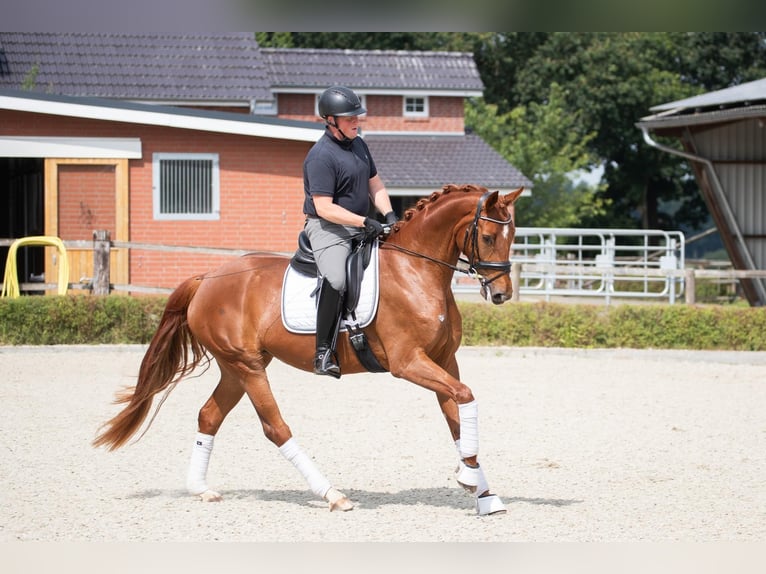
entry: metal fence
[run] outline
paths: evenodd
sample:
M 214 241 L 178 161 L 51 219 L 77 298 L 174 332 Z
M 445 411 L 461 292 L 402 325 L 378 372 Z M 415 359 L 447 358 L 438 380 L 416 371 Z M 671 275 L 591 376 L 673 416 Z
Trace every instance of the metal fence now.
M 724 270 L 686 269 L 684 258 L 685 239 L 682 233 L 653 230 L 518 228 L 511 255 L 514 298 L 527 297 L 549 300 L 553 297 L 600 299 L 608 305 L 614 298 L 666 300 L 673 305 L 684 294 L 686 303 L 694 303 L 694 281 L 701 278 L 731 281 L 752 278 L 766 278 L 765 270 Z M 182 251 L 240 256 L 248 251 L 197 246 L 177 246 L 109 241 L 107 237 L 97 240 L 94 232 L 94 241 L 63 241 L 67 247 L 92 248 L 94 252 L 94 278 L 82 278 L 76 283 L 69 283 L 68 288 L 88 290 L 100 294 L 116 291 L 167 294 L 173 289 L 145 285 L 121 285 L 109 283 L 108 254 L 104 254 L 110 247 L 131 248 L 178 252 Z M 453 291 L 457 294 L 479 294 L 477 280 L 457 273 L 453 279 Z M 38 291 L 54 289 L 58 286 L 41 282 L 28 283 L 22 279 L 21 290 Z M 0 246 L 11 245 L 15 240 L 0 239 Z
M 517 228 L 511 261 L 522 264 L 518 292 L 522 295 L 539 295 L 548 300 L 553 296 L 595 297 L 604 299 L 607 304 L 614 298 L 667 299 L 671 304 L 684 292 L 684 277 L 673 274 L 656 274 L 652 271 L 683 271 L 685 242 L 683 233 L 657 230 L 522 228 Z
M 601 299 L 608 305 L 613 298 L 663 299 L 673 304 L 684 293 L 686 277 L 684 256 L 685 242 L 683 233 L 657 230 L 587 229 L 553 228 L 520 228 L 516 232 L 511 257 L 513 263 L 514 297 L 529 296 L 547 301 L 554 297 L 588 298 Z M 453 281 L 453 290 L 458 293 L 471 293 L 478 290 L 475 284 L 456 275 Z

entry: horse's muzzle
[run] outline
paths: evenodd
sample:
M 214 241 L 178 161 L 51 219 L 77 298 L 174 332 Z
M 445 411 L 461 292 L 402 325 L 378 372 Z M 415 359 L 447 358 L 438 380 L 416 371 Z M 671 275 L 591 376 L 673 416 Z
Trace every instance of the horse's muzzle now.
M 481 287 L 481 296 L 486 300 L 496 305 L 500 305 L 512 298 L 512 285 L 511 288 L 511 292 L 500 288 L 498 284 L 486 284 Z

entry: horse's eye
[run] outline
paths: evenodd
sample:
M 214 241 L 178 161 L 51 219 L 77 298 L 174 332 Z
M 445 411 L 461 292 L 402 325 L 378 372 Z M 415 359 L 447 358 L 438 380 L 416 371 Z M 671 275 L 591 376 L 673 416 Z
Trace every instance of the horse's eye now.
M 494 243 L 494 236 L 485 234 L 484 235 L 483 233 L 482 238 L 483 243 L 487 246 L 492 246 Z

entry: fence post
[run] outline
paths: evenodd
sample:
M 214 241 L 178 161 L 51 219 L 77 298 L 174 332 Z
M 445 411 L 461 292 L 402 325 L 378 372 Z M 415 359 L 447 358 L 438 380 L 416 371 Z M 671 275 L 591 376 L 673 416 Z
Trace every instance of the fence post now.
M 695 276 L 694 269 L 687 269 L 685 272 L 685 303 L 691 305 L 695 304 L 696 300 L 696 295 Z
M 513 262 L 511 266 L 511 275 L 512 287 L 513 291 L 512 294 L 511 301 L 516 302 L 520 301 L 520 292 L 521 276 L 522 264 L 519 262 Z
M 92 293 L 95 295 L 108 295 L 110 292 L 110 251 L 111 247 L 110 236 L 110 232 L 106 230 L 95 230 L 93 234 L 94 247 L 93 252 L 93 270 Z

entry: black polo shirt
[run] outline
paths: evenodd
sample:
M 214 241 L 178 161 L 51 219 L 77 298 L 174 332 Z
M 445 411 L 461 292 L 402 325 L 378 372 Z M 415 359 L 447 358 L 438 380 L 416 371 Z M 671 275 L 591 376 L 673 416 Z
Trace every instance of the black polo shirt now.
M 307 215 L 317 216 L 311 195 L 325 195 L 333 197 L 333 202 L 359 215 L 367 215 L 369 208 L 369 179 L 377 175 L 377 170 L 366 143 L 360 137 L 344 142 L 334 139 L 328 129 L 311 149 L 304 160 L 303 169 L 305 198 L 303 211 Z

